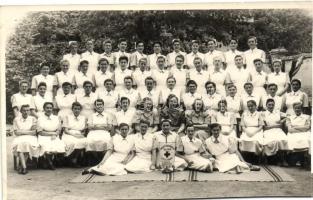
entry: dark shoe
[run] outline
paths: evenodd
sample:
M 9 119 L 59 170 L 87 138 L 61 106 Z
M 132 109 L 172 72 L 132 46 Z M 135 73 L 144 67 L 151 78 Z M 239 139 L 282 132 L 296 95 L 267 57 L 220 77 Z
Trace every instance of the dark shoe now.
M 22 171 L 23 176 L 24 175 L 28 173 L 28 172 L 27 168 L 23 168 Z
M 90 173 L 91 172 L 86 169 L 84 169 L 81 174 L 84 175 L 85 175 Z
M 259 167 L 255 165 L 251 165 L 250 170 L 251 171 L 260 171 L 260 167 Z
M 21 167 L 19 167 L 17 171 L 18 171 L 18 174 L 23 174 L 23 168 Z

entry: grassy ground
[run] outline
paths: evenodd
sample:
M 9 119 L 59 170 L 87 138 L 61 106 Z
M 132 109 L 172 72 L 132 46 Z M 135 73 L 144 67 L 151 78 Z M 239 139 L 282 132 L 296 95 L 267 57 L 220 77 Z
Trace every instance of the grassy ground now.
M 7 191 L 8 199 L 13 200 L 39 200 L 44 199 L 59 200 L 76 199 L 74 200 L 87 199 L 93 200 L 96 199 L 142 199 L 147 198 L 151 199 L 200 198 L 229 197 L 245 197 L 268 196 L 312 196 L 313 192 L 312 183 L 312 177 L 309 172 L 302 169 L 294 168 L 286 168 L 285 171 L 293 177 L 297 181 L 293 182 L 284 182 L 280 183 L 268 182 L 237 182 L 233 181 L 225 182 L 140 182 L 84 183 L 79 183 L 71 184 L 67 182 L 77 176 L 83 169 L 78 169 L 64 168 L 53 171 L 45 170 L 32 170 L 26 175 L 19 175 L 13 169 L 13 159 L 10 150 L 10 146 L 12 141 L 12 137 L 8 137 L 7 142 L 7 179 Z

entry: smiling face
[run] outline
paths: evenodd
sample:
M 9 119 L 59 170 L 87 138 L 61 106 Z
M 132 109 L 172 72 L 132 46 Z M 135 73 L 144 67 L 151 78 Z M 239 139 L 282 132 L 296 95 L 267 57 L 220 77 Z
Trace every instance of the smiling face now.
M 41 69 L 41 74 L 45 76 L 47 76 L 48 75 L 50 70 L 49 66 L 43 66 Z
M 23 94 L 27 94 L 26 93 L 28 89 L 29 88 L 28 83 L 21 83 L 19 88 L 21 93 Z
M 252 38 L 248 39 L 248 45 L 250 49 L 252 49 L 256 48 L 257 43 L 255 38 Z
M 46 104 L 46 106 L 44 108 L 45 114 L 49 116 L 51 115 L 53 110 L 53 106 L 50 104 Z
M 92 92 L 92 84 L 88 84 L 90 83 L 86 84 L 85 84 L 84 88 L 85 94 L 89 94 L 88 95 Z
M 207 84 L 206 86 L 206 90 L 208 94 L 213 95 L 215 93 L 216 89 L 213 84 Z
M 125 126 L 120 127 L 120 132 L 121 136 L 126 137 L 129 131 L 129 127 L 125 125 Z
M 152 111 L 153 104 L 152 100 L 148 99 L 147 99 L 144 104 L 144 110 L 147 111 Z
M 225 113 L 227 108 L 227 105 L 224 103 L 220 103 L 219 102 L 218 107 L 220 111 L 220 112 Z
M 247 106 L 249 111 L 252 113 L 256 111 L 256 106 L 253 102 L 249 101 L 248 103 L 247 101 Z
M 123 111 L 127 111 L 128 107 L 129 107 L 129 103 L 127 99 L 125 99 L 121 101 L 121 107 Z
M 79 106 L 74 106 L 72 109 L 73 113 L 75 116 L 79 116 L 79 115 L 81 111 L 81 107 Z
M 119 64 L 122 70 L 125 70 L 126 69 L 128 65 L 128 61 L 123 59 L 119 61 Z
M 102 113 L 104 110 L 104 106 L 103 102 L 99 101 L 96 101 L 95 106 L 95 108 L 98 113 Z
M 221 130 L 222 129 L 218 126 L 213 127 L 211 130 L 211 134 L 212 132 L 213 137 L 218 138 Z
M 238 44 L 236 40 L 231 40 L 229 44 L 229 48 L 232 50 L 236 50 L 238 46 Z
M 124 84 L 127 89 L 131 89 L 133 84 L 132 79 L 128 78 L 124 79 Z
M 275 102 L 271 101 L 269 101 L 266 105 L 268 111 L 272 112 L 273 111 L 275 106 Z
M 156 43 L 156 45 L 155 43 L 153 47 L 154 53 L 159 54 L 161 52 L 161 48 L 160 44 Z
M 110 43 L 104 43 L 103 46 L 104 51 L 107 53 L 111 53 L 112 49 L 112 44 Z
M 104 85 L 107 91 L 111 91 L 113 88 L 113 82 L 111 81 L 106 81 Z
M 196 84 L 189 84 L 188 89 L 191 94 L 194 94 L 196 92 L 197 88 Z
M 180 52 L 180 42 L 174 42 L 173 47 L 174 51 L 178 52 L 179 50 Z
M 107 61 L 104 60 L 99 63 L 100 70 L 104 73 L 105 73 L 108 68 L 109 64 Z
M 61 65 L 61 68 L 64 73 L 68 72 L 69 66 L 70 65 L 69 62 L 65 61 L 63 61 Z
M 291 86 L 292 86 L 292 90 L 295 92 L 297 92 L 301 87 L 301 86 L 298 81 L 292 81 Z
M 199 99 L 195 101 L 195 110 L 196 112 L 200 112 L 203 107 L 203 101 Z
M 162 129 L 163 133 L 167 134 L 168 133 L 170 132 L 170 128 L 171 128 L 170 124 L 167 120 L 166 122 L 163 122 L 162 125 Z
M 137 44 L 137 51 L 142 53 L 144 49 L 144 44 L 141 42 Z
M 169 107 L 172 108 L 176 108 L 178 105 L 178 99 L 175 97 L 171 97 L 173 98 L 169 99 Z
M 210 41 L 207 43 L 208 45 L 207 44 L 209 51 L 213 51 L 215 48 L 215 42 L 214 41 Z
M 199 49 L 199 44 L 197 43 L 193 43 L 191 47 L 192 48 L 192 52 L 195 53 L 197 53 Z
M 176 68 L 177 67 L 179 69 L 182 67 L 184 62 L 182 58 L 178 57 L 175 59 Z
M 281 70 L 281 63 L 279 62 L 274 62 L 273 66 L 274 72 L 279 73 Z
M 175 79 L 173 78 L 168 78 L 167 81 L 167 85 L 169 89 L 173 89 L 175 87 L 176 83 Z
M 120 41 L 118 48 L 119 46 L 120 51 L 124 52 L 125 51 L 126 51 L 127 46 L 127 42 L 125 41 L 121 42 Z
M 42 96 L 44 96 L 46 91 L 46 86 L 42 85 L 39 87 L 38 88 L 38 93 Z

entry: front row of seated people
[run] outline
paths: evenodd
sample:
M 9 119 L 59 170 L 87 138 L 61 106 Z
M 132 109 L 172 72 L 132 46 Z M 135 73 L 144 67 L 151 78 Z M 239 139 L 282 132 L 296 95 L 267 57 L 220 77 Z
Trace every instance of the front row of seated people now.
M 302 156 L 307 156 L 310 150 L 310 117 L 302 113 L 302 103 L 293 103 L 294 115 L 287 115 L 275 109 L 275 101 L 271 99 L 266 100 L 266 111 L 257 112 L 257 102 L 252 99 L 247 101 L 247 110 L 242 115 L 240 125 L 242 133 L 238 138 L 235 129 L 237 121 L 235 114 L 227 109 L 227 101 L 222 99 L 218 103 L 217 111 L 208 110 L 204 109 L 204 101 L 197 97 L 192 104 L 192 110 L 181 111 L 177 103 L 178 97 L 170 94 L 166 103 L 159 116 L 153 108 L 152 98 L 145 98 L 143 109 L 136 112 L 129 122 L 129 117 L 124 119 L 113 117 L 112 113 L 104 111 L 105 102 L 101 99 L 96 99 L 94 103 L 96 111 L 87 117 L 81 114 L 83 106 L 77 101 L 72 104 L 71 114 L 67 115 L 62 119 L 53 114 L 53 103 L 47 101 L 43 105 L 43 113 L 36 118 L 30 115 L 30 105 L 22 105 L 20 110 L 21 114 L 14 119 L 13 127 L 16 137 L 13 142 L 13 151 L 20 161 L 19 174 L 27 174 L 26 162 L 28 158 L 40 157 L 46 168 L 55 169 L 53 160 L 60 155 L 65 155 L 75 167 L 83 158 L 85 150 L 90 155 L 93 161 L 103 160 L 95 166 L 83 172 L 100 174 L 119 175 L 129 172 L 138 173 L 146 172 L 160 168 L 159 152 L 161 143 L 174 143 L 176 154 L 173 168 L 166 168 L 165 171 L 190 169 L 211 172 L 215 169 L 221 172 L 234 172 L 239 173 L 250 169 L 254 170 L 259 168 L 245 161 L 241 155 L 251 154 L 265 156 L 279 155 L 280 162 L 286 163 L 286 154 L 290 155 L 297 154 Z M 121 99 L 122 111 L 126 113 L 129 105 L 129 99 L 125 97 Z M 286 135 L 282 130 L 282 124 L 286 124 L 288 132 Z M 161 131 L 157 131 L 160 122 Z

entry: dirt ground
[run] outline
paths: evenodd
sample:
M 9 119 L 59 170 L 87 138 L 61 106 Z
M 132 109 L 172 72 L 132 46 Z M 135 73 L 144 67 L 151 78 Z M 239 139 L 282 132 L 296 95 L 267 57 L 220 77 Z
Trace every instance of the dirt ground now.
M 268 182 L 238 182 L 234 181 L 222 182 L 128 182 L 96 183 L 69 183 L 69 181 L 78 175 L 83 169 L 60 168 L 54 171 L 44 170 L 32 170 L 26 175 L 19 175 L 13 169 L 13 160 L 10 148 L 12 137 L 8 137 L 7 142 L 7 199 L 12 200 L 40 200 L 44 199 L 55 200 L 66 200 L 71 199 L 75 200 L 86 199 L 90 200 L 99 199 L 166 199 L 199 198 L 233 197 L 288 196 L 312 196 L 313 190 L 312 184 L 313 179 L 309 171 L 297 168 L 286 168 L 285 171 L 293 177 L 297 181 L 293 182 L 284 182 L 280 183 Z

